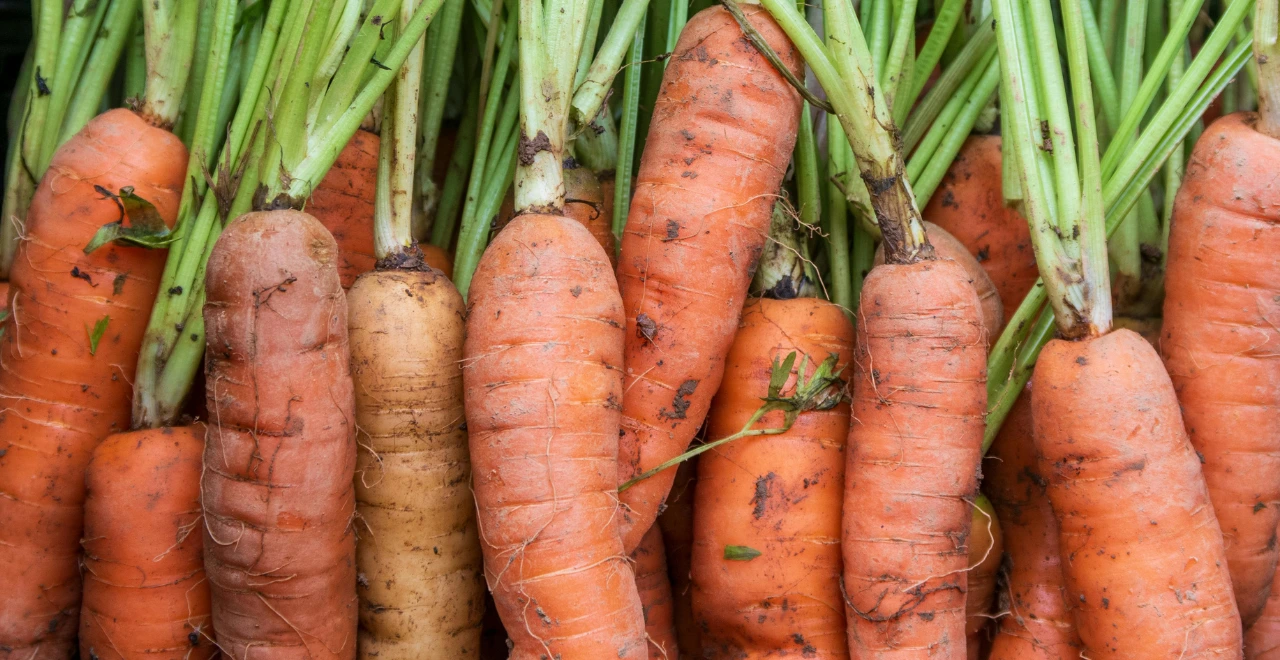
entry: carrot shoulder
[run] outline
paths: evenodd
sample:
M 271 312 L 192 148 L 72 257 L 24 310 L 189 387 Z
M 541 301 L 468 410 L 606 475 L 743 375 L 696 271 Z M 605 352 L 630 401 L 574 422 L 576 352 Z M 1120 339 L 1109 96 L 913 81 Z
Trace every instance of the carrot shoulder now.
M 516 217 L 491 243 L 481 259 L 471 286 L 463 377 L 473 477 L 486 579 L 513 645 L 511 659 L 564 658 L 647 658 L 643 615 L 632 569 L 620 539 L 616 457 L 622 394 L 622 303 L 605 253 L 583 225 L 562 216 L 527 214 Z
M 963 268 L 951 261 L 939 260 L 876 267 L 865 282 L 858 314 L 858 347 L 853 378 L 853 419 L 848 442 L 843 521 L 844 582 L 851 656 L 857 658 L 960 658 L 966 656 L 965 617 L 971 502 L 977 493 L 985 403 L 986 341 L 978 298 Z
M 1184 430 L 1174 389 L 1154 349 L 1136 333 L 1124 329 L 1081 341 L 1052 340 L 1040 354 L 1033 377 L 1032 410 L 1040 472 L 1047 480 L 1049 498 L 1059 525 L 1059 542 L 1067 593 L 1086 652 L 1090 658 L 1150 658 L 1239 657 L 1241 650 L 1241 625 L 1228 573 L 1222 535 L 1213 513 L 1200 462 Z
M 666 68 L 653 116 L 622 241 L 617 275 L 626 311 L 626 368 L 623 431 L 618 458 L 620 479 L 624 482 L 683 452 L 702 424 L 723 375 L 724 364 L 755 267 L 767 236 L 772 208 L 795 143 L 801 97 L 747 40 L 726 9 L 712 6 L 690 19 Z M 622 492 L 624 546 L 631 551 L 654 521 L 677 471 L 671 468 Z M 750 22 L 797 74 L 801 67 L 793 46 L 763 8 L 744 7 Z
M 84 560 L 85 578 L 80 625 L 80 658 L 115 660 L 147 656 L 201 660 L 215 655 L 214 632 L 210 625 L 210 593 L 204 570 L 200 488 L 205 425 L 153 429 L 112 435 L 95 449 L 86 477 Z
M 356 452 L 347 334 L 347 308 L 337 269 L 337 246 L 321 224 L 305 213 L 286 210 L 245 214 L 228 225 L 209 256 L 205 318 L 207 330 L 207 403 L 210 414 L 202 489 L 206 570 L 212 590 L 213 620 L 218 645 L 229 657 L 355 658 L 357 621 L 353 476 Z
M 130 110 L 116 109 L 98 116 L 57 151 L 49 169 L 36 191 L 11 276 L 11 308 L 0 343 L 0 650 L 0 658 L 65 658 L 74 653 L 81 590 L 78 560 L 83 520 L 84 473 L 94 447 L 111 433 L 128 429 L 133 378 L 139 349 L 165 260 L 164 252 L 108 244 L 88 255 L 82 251 L 101 226 L 122 219 L 119 205 L 97 188 L 116 194 L 126 186 L 155 206 L 166 223 L 174 222 L 188 154 L 176 136 L 145 121 Z M 94 327 L 104 327 L 94 345 Z
M 844 490 L 844 451 L 850 423 L 850 406 L 843 402 L 829 409 L 803 412 L 785 434 L 737 439 L 699 456 L 697 488 L 695 492 L 692 570 L 694 620 L 702 632 L 700 658 L 766 657 L 777 651 L 812 658 L 848 658 L 848 652 L 840 584 L 840 544 L 841 506 Z M 742 322 L 726 360 L 725 378 L 714 400 L 708 422 L 708 439 L 717 439 L 737 433 L 762 404 L 761 398 L 768 393 L 773 363 L 793 352 L 806 356 L 811 369 L 834 353 L 841 368 L 853 358 L 854 329 L 839 306 L 812 298 L 784 300 L 763 299 L 750 301 L 743 311 Z M 781 427 L 784 414 L 775 411 L 761 419 L 756 428 Z M 751 548 L 747 556 L 729 556 L 726 547 Z
M 1191 443 L 1204 460 L 1203 471 L 1226 544 L 1227 561 L 1244 625 L 1248 627 L 1262 613 L 1280 552 L 1275 534 L 1280 518 L 1280 328 L 1280 193 L 1264 173 L 1280 171 L 1280 142 L 1253 129 L 1254 115 L 1240 113 L 1223 117 L 1207 129 L 1196 145 L 1174 207 L 1171 227 L 1161 350 L 1180 403 Z

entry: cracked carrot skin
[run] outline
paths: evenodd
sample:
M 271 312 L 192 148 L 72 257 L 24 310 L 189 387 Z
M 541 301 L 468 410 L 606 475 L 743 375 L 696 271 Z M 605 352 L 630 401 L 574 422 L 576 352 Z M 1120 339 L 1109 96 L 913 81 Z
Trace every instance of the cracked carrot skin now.
M 645 535 L 640 546 L 631 555 L 635 563 L 636 583 L 643 609 L 646 630 L 649 640 L 649 657 L 653 660 L 677 660 L 679 656 L 674 618 L 672 591 L 661 530 L 656 524 Z
M 127 186 L 154 205 L 165 222 L 172 223 L 176 215 L 188 153 L 176 136 L 124 108 L 101 114 L 56 151 L 50 167 L 35 193 L 10 279 L 11 308 L 0 343 L 0 658 L 67 658 L 75 653 L 81 590 L 78 560 L 82 532 L 85 470 L 94 448 L 109 434 L 128 429 L 133 378 L 139 350 L 165 260 L 165 251 L 107 245 L 86 256 L 83 249 L 101 226 L 121 219 L 119 205 L 96 190 L 95 185 L 114 193 Z M 106 317 L 110 318 L 95 350 L 91 346 L 90 331 Z
M 701 652 L 700 634 L 692 612 L 691 559 L 693 536 L 693 502 L 696 492 L 696 471 L 698 456 L 680 463 L 673 486 L 665 503 L 666 507 L 658 516 L 657 525 L 661 528 L 673 598 L 673 608 L 678 646 L 681 653 L 694 658 Z
M 202 660 L 215 655 L 214 633 L 210 625 L 210 591 L 203 564 L 203 541 L 200 494 L 205 425 L 159 428 L 112 435 L 95 449 L 86 476 L 84 547 L 84 585 L 79 638 L 81 659 L 114 660 L 142 657 Z
M 287 659 L 355 658 L 357 629 L 354 470 L 356 459 L 353 392 L 349 366 L 347 306 L 338 273 L 337 245 L 321 224 L 305 212 L 282 210 L 248 213 L 228 224 L 212 251 L 208 265 L 204 314 L 207 330 L 207 403 L 210 419 L 206 440 L 202 494 L 206 570 L 211 587 L 213 620 L 218 645 L 228 657 Z
M 764 658 L 783 653 L 809 658 L 848 659 L 845 618 L 840 588 L 841 505 L 844 491 L 845 446 L 850 424 L 850 405 L 843 401 L 832 409 L 805 411 L 785 434 L 738 439 L 700 455 L 694 506 L 692 574 L 694 619 L 701 631 L 700 657 L 720 659 Z M 773 363 L 794 352 L 807 357 L 810 371 L 833 353 L 842 369 L 853 358 L 854 328 L 839 306 L 810 297 L 788 300 L 756 299 L 745 305 L 740 326 L 726 360 L 725 378 L 712 404 L 707 431 L 710 440 L 738 433 L 759 407 L 768 391 Z M 751 547 L 762 554 L 749 561 L 732 561 L 723 556 L 728 545 Z M 784 423 L 781 411 L 764 416 L 756 428 L 778 427 Z
M 1180 403 L 1191 443 L 1204 459 L 1203 470 L 1215 512 L 1223 531 L 1236 599 L 1246 629 L 1260 616 L 1271 588 L 1280 550 L 1275 530 L 1280 523 L 1280 385 L 1280 201 L 1280 188 L 1269 173 L 1280 171 L 1280 141 L 1255 130 L 1256 114 L 1236 113 L 1215 121 L 1197 141 L 1173 209 L 1165 289 L 1162 354 Z
M 655 107 L 622 242 L 617 274 L 626 311 L 626 369 L 623 429 L 618 458 L 620 479 L 624 482 L 685 451 L 701 425 L 723 375 L 725 356 L 730 348 L 750 282 L 767 236 L 773 205 L 794 146 L 802 102 L 798 94 L 744 37 L 740 28 L 724 7 L 703 9 L 688 22 L 667 65 Z M 621 492 L 624 546 L 631 551 L 653 523 L 676 475 L 674 467 Z M 797 75 L 803 72 L 797 53 L 777 24 L 758 6 L 744 6 L 749 21 Z
M 905 265 L 886 264 L 873 269 L 865 282 L 858 313 L 858 339 L 853 378 L 853 420 L 848 441 L 843 512 L 843 556 L 850 657 L 855 658 L 966 658 L 965 632 L 968 547 L 973 501 L 977 491 L 986 398 L 986 340 L 979 300 L 963 267 L 950 260 L 934 260 Z
M 464 426 L 462 370 L 465 306 L 456 288 L 440 271 L 431 270 L 381 270 L 362 275 L 347 293 L 358 446 L 356 481 L 357 510 L 363 525 L 357 548 L 357 590 L 360 597 L 359 657 L 386 660 L 428 657 L 478 659 L 484 604 L 481 551 L 477 534 L 466 430 Z
M 983 488 L 991 500 L 999 519 L 1008 562 L 1003 594 L 999 594 L 999 610 L 1006 613 L 999 621 L 988 660 L 1078 660 L 1082 649 L 1067 601 L 1059 552 L 1058 527 L 1045 489 L 1047 484 L 1037 461 L 1034 442 L 1030 391 L 1029 386 L 1017 400 L 996 437 L 984 465 Z
M 511 660 L 594 658 L 644 659 L 648 657 L 643 612 L 632 569 L 620 538 L 616 462 L 622 394 L 623 307 L 607 256 L 588 230 L 575 220 L 560 216 L 525 214 L 514 219 L 491 243 L 480 260 L 470 291 L 463 377 L 475 494 L 486 579 L 513 646 Z
M 974 255 L 994 283 L 1003 307 L 1003 320 L 1009 320 L 1039 277 L 1032 246 L 1029 224 L 1017 211 L 1004 203 L 1002 177 L 1002 140 L 1000 136 L 975 135 L 968 138 L 923 213 L 924 218 L 948 231 Z M 998 335 L 1002 327 L 993 331 Z
M 1241 624 L 1230 581 L 1221 531 L 1211 506 L 1200 462 L 1184 429 L 1174 388 L 1154 348 L 1137 333 L 1123 329 L 1082 341 L 1051 340 L 1041 352 L 1033 375 L 1032 410 L 1038 463 L 1059 528 L 1059 543 L 1067 594 L 1087 656 L 1093 659 L 1241 658 Z

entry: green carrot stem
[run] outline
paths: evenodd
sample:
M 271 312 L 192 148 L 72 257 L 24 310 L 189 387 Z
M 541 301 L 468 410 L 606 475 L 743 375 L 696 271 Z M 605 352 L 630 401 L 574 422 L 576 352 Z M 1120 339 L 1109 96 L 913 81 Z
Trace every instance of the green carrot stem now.
M 909 56 L 914 54 L 912 46 L 914 41 L 916 8 L 917 0 L 896 0 L 895 5 L 901 3 L 901 8 L 896 8 L 898 15 L 891 45 L 880 82 L 883 92 L 887 96 L 885 102 L 892 112 L 894 117 L 898 117 L 900 112 L 904 117 L 909 108 L 908 103 L 900 104 L 908 109 L 900 111 L 894 108 L 899 94 L 899 87 L 904 85 L 904 78 L 913 75 L 907 63 Z M 910 86 L 912 80 L 905 83 Z
M 613 179 L 616 175 L 619 146 L 618 132 L 612 113 L 600 113 L 575 139 L 575 153 L 579 162 L 602 179 Z M 611 199 L 604 202 L 611 204 Z
M 425 211 L 424 215 L 430 217 L 438 207 L 440 193 L 432 178 L 449 87 L 458 48 L 460 29 L 466 0 L 445 0 L 441 13 L 428 30 L 426 41 L 426 66 L 422 83 L 419 113 L 419 128 L 416 170 L 417 186 L 415 190 L 418 205 Z M 415 231 L 415 235 L 421 236 L 423 232 Z
M 919 97 L 938 63 L 960 20 L 965 11 L 966 0 L 942 0 L 941 5 L 937 7 L 932 27 L 923 47 L 917 57 L 911 73 L 911 81 L 905 97 L 895 104 L 894 116 L 896 124 L 900 126 L 906 122 L 908 114 Z
M 1101 32 L 1094 15 L 1091 2 L 1082 2 L 1081 9 L 1092 81 L 1098 98 L 1098 103 L 1108 131 L 1113 135 L 1120 126 L 1121 106 L 1118 87 L 1111 66 Z
M 162 126 L 168 127 L 174 125 L 182 106 L 182 98 L 190 72 L 195 43 L 196 21 L 199 3 L 188 0 L 147 0 L 143 5 L 143 21 L 146 32 L 147 64 L 147 81 L 140 113 L 151 118 Z
M 959 152 L 982 111 L 994 97 L 1000 80 L 999 63 L 993 51 L 988 62 L 981 69 L 976 69 L 956 96 L 953 110 L 950 104 L 930 130 L 921 146 L 908 162 L 907 171 L 920 206 L 925 207 L 940 184 L 955 157 Z
M 1280 0 L 1257 0 L 1254 23 L 1256 32 L 1254 40 L 1254 59 L 1257 64 L 1259 118 L 1257 126 L 1258 131 L 1272 137 L 1280 137 L 1280 26 Z
M 132 30 L 138 7 L 139 0 L 111 0 L 91 53 L 81 74 L 62 123 L 60 142 L 64 142 L 80 130 L 98 113 L 101 100 L 106 93 L 112 77 Z
M 641 92 L 643 55 L 645 40 L 646 16 L 642 15 L 633 37 L 623 77 L 622 112 L 619 129 L 617 164 L 614 193 L 613 232 L 620 250 L 628 216 L 640 115 L 639 107 Z
M 412 229 L 414 176 L 416 160 L 419 95 L 423 74 L 423 41 L 419 38 L 411 48 L 394 81 L 385 94 L 384 116 L 381 136 L 377 187 L 375 193 L 374 238 L 375 255 L 380 261 L 416 251 Z M 402 0 L 398 24 L 407 25 L 420 0 Z
M 142 21 L 136 20 L 127 44 L 125 54 L 122 97 L 126 102 L 133 103 L 140 102 L 145 92 L 146 72 L 146 62 L 145 29 Z
M 857 300 L 854 294 L 854 274 L 851 266 L 850 243 L 848 220 L 849 209 L 844 192 L 838 184 L 830 178 L 851 170 L 851 155 L 840 121 L 827 121 L 828 168 L 829 177 L 825 184 L 827 202 L 824 206 L 826 221 L 826 246 L 830 272 L 830 300 L 839 306 L 852 318 Z
M 454 149 L 445 178 L 443 189 L 432 226 L 431 244 L 446 250 L 451 246 L 453 235 L 457 225 L 457 216 L 470 169 L 469 166 L 475 153 L 479 90 L 474 87 L 468 94 Z
M 586 126 L 600 112 L 616 77 L 634 40 L 644 30 L 644 19 L 650 0 L 623 0 L 613 21 L 584 79 L 575 90 L 571 104 L 571 119 L 577 126 Z
M 1143 262 L 1140 245 L 1141 213 L 1136 210 L 1129 214 L 1108 242 L 1109 261 L 1113 271 L 1112 286 L 1117 306 L 1126 307 L 1141 293 Z M 1127 111 L 1136 97 L 1142 77 L 1143 55 L 1145 44 L 1147 2 L 1131 2 L 1126 5 L 1124 30 L 1120 51 L 1119 111 Z M 1121 135 L 1121 139 L 1128 141 L 1132 140 L 1132 135 Z
M 988 451 L 1004 421 L 1029 380 L 1040 350 L 1052 338 L 1055 329 L 1053 312 L 1045 310 L 1030 329 L 1025 339 L 1019 347 L 1007 379 L 1000 380 L 1001 387 L 992 396 L 989 389 L 989 399 L 982 450 L 984 454 Z
M 56 71 L 49 81 L 52 92 L 41 145 L 40 160 L 36 165 L 37 180 L 43 176 L 57 148 L 61 143 L 62 125 L 85 63 L 94 44 L 96 35 L 108 8 L 107 3 L 88 0 L 76 0 L 68 9 L 62 28 Z
M 983 63 L 995 53 L 995 34 L 990 21 L 985 19 L 957 56 L 947 67 L 932 89 L 910 113 L 903 129 L 904 152 L 912 154 L 939 116 L 954 100 L 961 86 L 976 68 L 980 70 Z
M 44 136 L 45 130 L 56 132 L 60 128 L 49 121 L 53 97 L 53 78 L 57 72 L 59 48 L 63 23 L 63 0 L 40 0 L 32 6 L 35 35 L 35 50 L 33 64 L 33 72 L 27 97 L 28 112 L 22 130 L 22 160 L 32 168 L 31 179 L 38 182 L 41 177 L 46 160 L 43 153 Z

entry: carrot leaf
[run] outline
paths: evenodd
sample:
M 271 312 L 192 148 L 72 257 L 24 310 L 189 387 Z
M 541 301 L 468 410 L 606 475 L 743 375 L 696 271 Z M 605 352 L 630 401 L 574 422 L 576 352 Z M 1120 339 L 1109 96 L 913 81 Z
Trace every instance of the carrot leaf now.
M 91 330 L 86 323 L 86 329 L 89 339 L 90 355 L 95 355 L 99 344 L 107 329 L 110 319 L 109 315 L 107 315 L 97 321 Z
M 120 189 L 119 194 L 112 193 L 101 186 L 95 186 L 96 190 L 106 198 L 114 200 L 119 207 L 121 215 L 118 221 L 105 225 L 98 230 L 84 249 L 84 253 L 88 254 L 110 242 L 118 242 L 122 244 L 154 249 L 168 246 L 176 237 L 160 216 L 158 210 L 148 201 L 134 194 L 134 190 L 131 186 Z M 123 224 L 126 218 L 130 221 L 129 227 Z
M 750 561 L 762 555 L 761 551 L 747 546 L 731 545 L 724 546 L 724 559 L 731 561 Z

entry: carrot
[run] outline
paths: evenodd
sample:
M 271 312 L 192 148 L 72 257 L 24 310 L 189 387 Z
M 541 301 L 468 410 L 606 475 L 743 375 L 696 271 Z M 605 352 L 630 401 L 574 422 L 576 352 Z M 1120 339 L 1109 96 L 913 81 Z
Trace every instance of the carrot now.
M 475 506 L 469 487 L 470 471 L 462 405 L 463 301 L 454 286 L 438 271 L 382 270 L 362 275 L 348 292 L 350 340 L 359 446 L 355 480 L 357 512 L 368 533 L 361 534 L 357 548 L 358 588 L 361 604 L 360 656 L 367 658 L 421 657 L 427 655 L 454 658 L 478 657 L 484 602 L 480 551 L 475 524 Z
M 143 430 L 110 436 L 95 449 L 86 476 L 84 551 L 85 580 L 79 632 L 80 657 L 104 660 L 152 655 L 193 659 L 211 658 L 216 652 L 210 621 L 209 584 L 204 574 L 200 490 L 205 425 Z
M 806 657 L 845 658 L 848 652 L 840 587 L 840 514 L 844 488 L 844 446 L 850 423 L 848 403 L 840 402 L 830 408 L 802 413 L 786 433 L 735 440 L 700 456 L 694 507 L 692 572 L 694 620 L 702 632 L 700 658 L 765 657 L 774 652 Z M 840 368 L 852 359 L 854 334 L 852 325 L 840 307 L 814 297 L 785 300 L 763 299 L 749 301 L 726 361 L 725 378 L 710 408 L 708 439 L 719 439 L 738 432 L 756 412 L 769 389 L 773 362 L 795 352 L 807 356 L 813 366 L 836 354 Z M 772 412 L 759 421 L 761 427 L 781 427 L 782 412 Z
M 672 489 L 665 503 L 666 507 L 658 516 L 657 524 L 661 528 L 673 597 L 673 609 L 679 652 L 693 658 L 701 653 L 700 632 L 693 615 L 692 603 L 691 560 L 693 537 L 693 503 L 696 492 L 696 470 L 698 459 L 695 457 L 680 464 Z
M 583 224 L 604 249 L 612 264 L 616 266 L 615 238 L 612 232 L 612 207 L 607 201 L 613 198 L 604 196 L 604 188 L 593 173 L 570 159 L 564 165 L 565 202 L 564 215 Z M 505 197 L 498 215 L 494 221 L 494 233 L 500 232 L 514 217 L 514 190 Z
M 1001 137 L 975 135 L 968 138 L 923 213 L 928 220 L 949 232 L 975 256 L 994 282 L 1003 306 L 1003 318 L 1009 320 L 1036 280 L 1038 274 L 1027 221 L 1014 209 L 1005 205 L 1003 197 Z
M 419 247 L 423 254 L 423 260 L 431 267 L 442 272 L 447 277 L 452 277 L 453 267 L 453 259 L 449 252 L 437 246 L 429 244 L 420 244 Z
M 1238 657 L 1241 645 L 1241 623 L 1231 588 L 1222 536 L 1213 512 L 1199 460 L 1184 431 L 1173 386 L 1153 348 L 1135 332 L 1120 329 L 1096 338 L 1077 341 L 1053 340 L 1041 351 L 1034 374 L 1032 403 L 1039 468 L 1048 483 L 1048 495 L 1059 524 L 1064 577 L 1081 638 L 1090 658 Z
M 206 570 L 211 588 L 217 645 L 231 658 L 246 658 L 248 653 L 319 658 L 355 656 L 357 621 L 353 475 L 356 459 L 352 388 L 347 341 L 347 308 L 338 273 L 338 247 L 319 221 L 299 211 L 280 210 L 244 214 L 226 226 L 208 260 L 206 305 L 208 402 L 211 418 L 206 442 L 202 488 Z
M 1004 550 L 1002 528 L 991 501 L 980 493 L 974 503 L 969 542 L 969 571 L 966 599 L 966 634 L 969 651 L 969 660 L 978 660 L 982 646 L 986 641 L 984 633 L 992 619 L 992 608 L 995 598 L 997 578 Z
M 0 282 L 0 314 L 2 314 L 10 308 L 10 284 L 7 282 Z M 0 321 L 4 321 L 2 317 L 0 317 Z
M 1045 489 L 1045 480 L 1035 455 L 1030 394 L 1025 392 L 1016 401 L 994 442 L 984 466 L 983 488 L 990 497 L 1001 526 L 1008 563 L 1004 586 L 1007 591 L 1000 594 L 1001 616 L 989 660 L 1073 660 L 1080 657 L 1081 646 L 1067 602 L 1059 552 L 1058 529 Z
M 646 632 L 649 640 L 649 658 L 654 659 L 674 660 L 679 657 L 674 616 L 672 593 L 661 530 L 656 524 L 644 537 L 641 544 L 631 555 L 635 565 L 635 573 L 637 588 L 643 608 Z
M 703 421 L 719 384 L 754 268 L 765 243 L 774 201 L 795 142 L 801 104 L 799 96 L 765 58 L 745 42 L 740 27 L 723 7 L 710 7 L 689 20 L 666 67 L 637 177 L 619 258 L 618 279 L 626 311 L 626 370 L 622 436 L 619 449 L 619 477 L 624 482 L 684 452 Z M 621 492 L 624 547 L 630 551 L 653 523 L 676 475 L 670 468 Z M 760 7 L 744 7 L 750 22 L 796 74 L 801 70 L 797 53 L 776 23 Z
M 967 248 L 948 232 L 927 220 L 924 224 L 929 241 L 934 248 L 937 257 L 941 259 L 950 259 L 964 268 L 980 301 L 984 327 L 987 333 L 988 344 L 996 340 L 1004 324 L 1004 315 L 1001 297 L 991 277 L 980 262 L 969 252 Z M 882 245 L 877 247 L 873 262 L 874 267 L 884 263 L 884 249 Z
M 1280 590 L 1273 584 L 1266 604 L 1262 613 L 1250 628 L 1245 631 L 1244 643 L 1245 649 L 1245 657 L 1251 660 L 1274 660 L 1280 657 Z
M 58 150 L 33 199 L 10 283 L 10 311 L 0 343 L 0 647 L 16 658 L 69 657 L 74 651 L 80 602 L 79 545 L 83 523 L 84 471 L 94 447 L 112 432 L 125 430 L 129 425 L 131 388 L 139 348 L 164 262 L 164 252 L 108 244 L 86 255 L 83 250 L 101 226 L 122 219 L 121 205 L 108 195 L 132 186 L 134 195 L 151 203 L 168 225 L 176 216 L 188 152 L 174 135 L 128 110 L 118 109 L 99 115 Z
M 647 658 L 643 614 L 633 575 L 618 532 L 616 446 L 622 397 L 623 307 L 604 251 L 581 223 L 560 216 L 526 214 L 518 216 L 496 237 L 482 256 L 470 287 L 464 370 L 465 406 L 486 579 L 513 645 L 512 658 Z
M 964 657 L 965 609 L 972 499 L 976 496 L 985 406 L 985 337 L 979 300 L 963 268 L 951 260 L 927 260 L 909 264 L 887 264 L 873 269 L 865 281 L 858 313 L 858 339 L 853 386 L 853 418 L 859 421 L 850 428 L 845 484 L 843 535 L 844 571 L 851 657 Z
M 362 129 L 357 131 L 340 153 L 337 159 L 315 188 L 304 209 L 326 227 L 339 246 L 339 271 L 344 289 L 350 288 L 358 276 L 375 268 L 373 221 L 380 140 L 377 133 Z
M 1235 596 L 1246 629 L 1262 613 L 1271 586 L 1280 550 L 1275 531 L 1280 523 L 1280 396 L 1280 260 L 1280 215 L 1271 206 L 1280 200 L 1261 173 L 1280 165 L 1280 141 L 1259 131 L 1256 115 L 1237 113 L 1213 122 L 1196 144 L 1175 203 L 1171 226 L 1161 351 L 1177 395 L 1192 445 L 1201 456 L 1210 498 L 1223 532 Z

